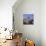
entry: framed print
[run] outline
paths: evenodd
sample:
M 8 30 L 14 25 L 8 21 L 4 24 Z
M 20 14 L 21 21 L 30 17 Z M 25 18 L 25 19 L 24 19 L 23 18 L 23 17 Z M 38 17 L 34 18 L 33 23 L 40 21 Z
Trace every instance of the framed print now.
M 33 14 L 23 14 L 23 24 L 25 25 L 27 25 L 32 24 L 30 25 L 34 24 L 34 18 Z

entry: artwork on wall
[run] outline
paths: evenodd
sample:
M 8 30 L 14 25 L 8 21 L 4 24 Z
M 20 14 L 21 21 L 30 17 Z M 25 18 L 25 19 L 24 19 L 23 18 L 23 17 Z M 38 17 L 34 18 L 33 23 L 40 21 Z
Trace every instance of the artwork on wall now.
M 23 24 L 25 25 L 27 25 L 32 24 L 30 25 L 34 24 L 34 18 L 33 14 L 24 14 L 23 17 Z

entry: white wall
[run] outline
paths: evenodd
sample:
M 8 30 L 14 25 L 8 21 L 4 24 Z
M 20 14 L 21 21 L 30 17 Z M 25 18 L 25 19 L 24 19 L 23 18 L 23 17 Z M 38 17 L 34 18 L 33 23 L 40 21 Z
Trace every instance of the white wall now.
M 6 27 L 10 29 L 12 28 L 12 7 L 16 1 L 17 0 L 0 0 L 0 27 Z
M 12 16 L 13 14 L 12 14 L 12 7 L 16 1 L 16 0 L 0 0 L 0 27 L 3 27 L 3 28 L 5 27 L 11 30 L 12 29 L 12 23 L 13 21 L 12 21 Z M 8 30 L 7 33 L 6 32 L 4 33 L 4 31 L 0 29 L 0 32 L 2 32 L 3 31 L 3 33 L 2 34 L 0 34 L 0 38 L 5 38 L 5 34 L 8 36 L 9 35 L 10 36 L 10 33 L 8 33 Z M 8 37 L 8 38 L 10 38 Z M 7 33 L 8 33 L 8 34 Z
M 41 3 L 42 3 L 41 8 L 41 34 L 42 42 L 42 46 L 46 46 L 46 0 L 42 0 Z
M 22 32 L 24 34 L 24 38 L 28 37 L 26 38 L 31 39 L 35 41 L 36 45 L 37 46 L 41 46 L 40 43 L 41 45 L 40 41 L 41 43 L 41 33 L 40 35 L 41 29 L 41 1 L 39 0 L 34 0 L 36 1 L 32 0 L 23 0 L 23 1 L 19 6 L 18 4 L 17 9 L 15 4 L 13 8 L 14 15 L 15 19 L 14 17 L 15 21 L 15 29 L 19 31 L 17 32 Z M 25 13 L 33 13 L 34 15 L 34 25 L 23 25 L 23 14 Z

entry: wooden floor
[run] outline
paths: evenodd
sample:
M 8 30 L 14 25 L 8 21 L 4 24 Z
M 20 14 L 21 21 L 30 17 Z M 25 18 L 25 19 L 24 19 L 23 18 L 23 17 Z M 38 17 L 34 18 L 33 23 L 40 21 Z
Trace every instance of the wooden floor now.
M 19 35 L 12 37 L 13 39 L 11 40 L 0 39 L 0 46 L 18 46 L 18 45 L 24 46 L 22 45 L 22 38 L 20 37 L 21 36 L 21 33 L 19 33 Z M 3 42 L 5 40 L 5 42 Z M 19 44 L 18 44 L 19 41 Z M 20 35 L 20 36 L 19 35 Z M 2 42 L 1 42 L 2 41 Z M 18 42 L 17 41 L 18 41 Z
M 5 42 L 1 43 L 0 42 L 0 46 L 16 46 L 15 43 L 15 39 L 11 40 L 6 40 Z

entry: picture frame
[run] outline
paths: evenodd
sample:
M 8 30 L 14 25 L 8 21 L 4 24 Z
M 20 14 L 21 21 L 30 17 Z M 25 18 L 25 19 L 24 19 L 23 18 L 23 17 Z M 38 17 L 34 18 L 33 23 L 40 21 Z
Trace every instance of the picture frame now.
M 23 14 L 23 24 L 26 25 L 33 25 L 34 23 L 34 15 L 32 14 Z

